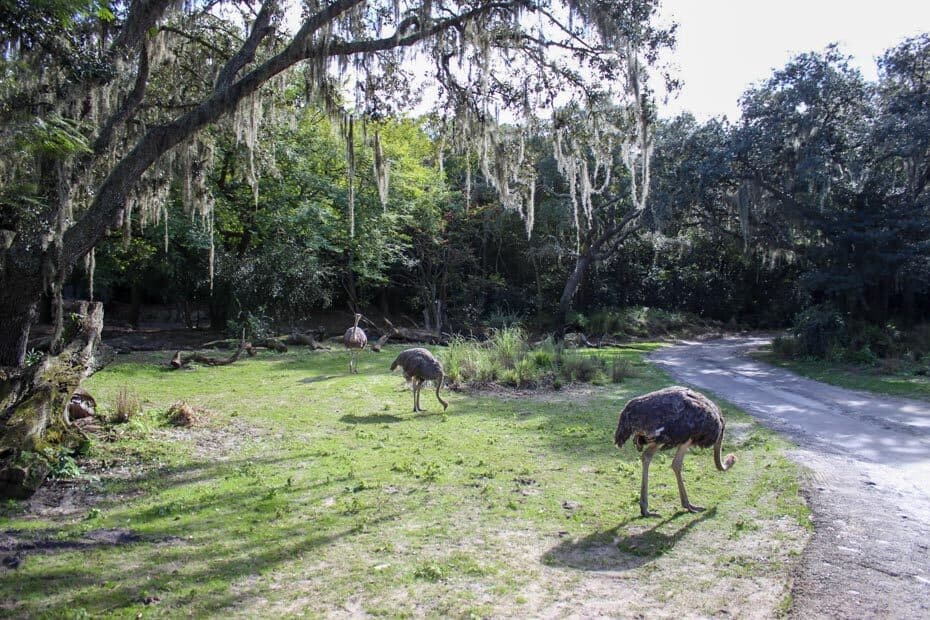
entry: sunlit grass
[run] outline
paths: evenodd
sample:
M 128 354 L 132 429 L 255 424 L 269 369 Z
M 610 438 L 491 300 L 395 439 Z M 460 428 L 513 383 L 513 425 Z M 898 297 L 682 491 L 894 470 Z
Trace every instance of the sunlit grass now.
M 540 614 L 547 602 L 525 597 L 528 585 L 550 580 L 551 601 L 565 595 L 560 584 L 598 569 L 603 553 L 587 561 L 588 547 L 606 544 L 615 553 L 613 569 L 629 570 L 628 584 L 643 594 L 638 608 L 647 613 L 661 594 L 669 608 L 687 610 L 689 592 L 655 578 L 694 564 L 691 570 L 728 572 L 732 562 L 714 568 L 708 557 L 739 555 L 740 536 L 787 536 L 769 564 L 740 567 L 754 577 L 787 580 L 786 554 L 801 545 L 805 509 L 799 494 L 797 470 L 781 456 L 779 441 L 734 409 L 727 409 L 728 421 L 747 430 L 731 437 L 741 461 L 726 475 L 714 471 L 709 450 L 687 457 L 686 478 L 692 499 L 714 509 L 702 515 L 678 514 L 678 497 L 667 454 L 655 459 L 650 506 L 669 517 L 658 521 L 638 518 L 639 459 L 629 445 L 618 452 L 611 442 L 618 412 L 630 397 L 667 385 L 668 379 L 641 358 L 651 344 L 634 348 L 588 351 L 579 354 L 623 358 L 637 371 L 618 385 L 564 389 L 539 398 L 451 394 L 446 414 L 428 391 L 420 398 L 426 413 L 411 414 L 412 395 L 387 368 L 399 348 L 361 356 L 359 375 L 347 375 L 345 353 L 296 352 L 258 357 L 225 367 L 170 372 L 163 367 L 167 354 L 139 354 L 123 360 L 88 380 L 86 386 L 105 410 L 115 410 L 121 391 L 130 389 L 143 411 L 115 429 L 116 441 L 94 443 L 89 460 L 109 466 L 92 485 L 99 499 L 85 511 L 62 518 L 35 518 L 11 504 L 0 522 L 0 531 L 32 531 L 70 543 L 44 553 L 28 553 L 20 569 L 0 572 L 0 610 L 15 616 L 254 615 L 326 615 L 351 611 L 394 616 Z M 179 399 L 202 411 L 201 427 L 190 430 L 167 427 L 166 410 Z M 117 544 L 100 539 L 101 532 L 129 532 L 133 539 Z
M 757 358 L 767 363 L 787 369 L 810 378 L 837 386 L 867 391 L 894 396 L 930 400 L 930 380 L 925 365 L 921 366 L 913 364 L 866 366 L 824 360 L 784 359 L 768 351 L 755 354 Z

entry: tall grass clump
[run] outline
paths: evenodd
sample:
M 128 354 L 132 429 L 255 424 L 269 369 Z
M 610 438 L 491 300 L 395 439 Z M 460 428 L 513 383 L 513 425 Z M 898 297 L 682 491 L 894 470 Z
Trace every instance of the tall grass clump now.
M 489 340 L 481 342 L 471 338 L 454 337 L 443 355 L 446 375 L 453 384 L 499 382 L 506 385 L 522 387 L 535 385 L 549 377 L 555 371 L 559 354 L 551 340 L 546 341 L 536 348 L 531 348 L 525 332 L 520 327 L 506 327 L 492 330 Z
M 563 380 L 569 382 L 595 382 L 604 380 L 606 372 L 606 362 L 603 357 L 583 354 L 572 351 L 563 351 L 560 357 L 559 370 L 559 377 Z
M 478 374 L 478 370 L 483 358 L 487 355 L 476 340 L 459 336 L 454 336 L 443 353 L 444 367 L 447 379 L 455 384 L 476 381 Z
M 595 383 L 619 383 L 628 378 L 637 376 L 637 371 L 630 360 L 617 356 L 592 354 L 568 349 L 549 338 L 531 347 L 524 330 L 511 327 L 493 330 L 489 339 L 483 342 L 470 338 L 454 337 L 444 353 L 444 363 L 447 377 L 452 384 L 483 383 L 495 383 L 516 387 L 535 387 L 545 383 L 555 387 L 574 382 Z
M 502 369 L 514 370 L 519 365 L 529 350 L 529 346 L 525 332 L 520 327 L 505 327 L 492 330 L 490 340 L 490 348 L 497 362 Z
M 113 417 L 113 421 L 117 423 L 125 423 L 140 414 L 142 409 L 139 397 L 125 388 L 121 388 L 117 395 L 115 410 Z
M 612 359 L 610 367 L 610 378 L 613 383 L 619 383 L 628 378 L 633 378 L 639 375 L 634 365 L 630 360 L 625 358 L 616 357 Z

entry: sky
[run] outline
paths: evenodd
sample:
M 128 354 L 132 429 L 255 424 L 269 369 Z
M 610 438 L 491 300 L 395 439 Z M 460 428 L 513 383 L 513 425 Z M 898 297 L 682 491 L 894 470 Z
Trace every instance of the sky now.
M 676 74 L 685 82 L 676 100 L 662 106 L 660 114 L 668 118 L 688 109 L 701 121 L 724 114 L 732 121 L 739 119 L 738 98 L 750 85 L 763 81 L 798 53 L 823 49 L 832 42 L 838 42 L 842 51 L 854 57 L 853 62 L 869 80 L 876 77 L 875 58 L 907 37 L 930 31 L 930 2 L 899 0 L 866 1 L 862 0 L 662 0 L 661 19 L 678 21 L 677 48 L 670 59 Z

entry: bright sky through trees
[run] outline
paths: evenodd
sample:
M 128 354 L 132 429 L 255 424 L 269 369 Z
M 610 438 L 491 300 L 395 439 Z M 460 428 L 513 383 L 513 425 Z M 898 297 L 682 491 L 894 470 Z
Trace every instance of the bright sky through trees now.
M 784 0 L 777 2 L 734 0 L 663 0 L 661 11 L 666 20 L 674 20 L 679 23 L 677 48 L 671 61 L 684 85 L 676 100 L 663 107 L 662 116 L 669 117 L 688 109 L 701 120 L 724 114 L 733 121 L 738 118 L 738 98 L 749 85 L 769 78 L 772 70 L 783 66 L 795 54 L 810 51 L 819 51 L 832 42 L 840 43 L 842 51 L 854 57 L 854 62 L 870 80 L 876 75 L 875 58 L 905 38 L 930 30 L 930 3 L 911 0 L 884 0 L 880 2 L 861 0 Z

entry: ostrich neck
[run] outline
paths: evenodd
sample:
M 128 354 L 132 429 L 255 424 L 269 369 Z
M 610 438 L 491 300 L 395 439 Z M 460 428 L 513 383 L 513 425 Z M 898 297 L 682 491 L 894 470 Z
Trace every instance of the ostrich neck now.
M 722 429 L 714 446 L 714 462 L 717 469 L 721 471 L 725 471 L 730 468 L 730 464 L 723 464 L 721 461 L 721 446 L 724 433 Z

